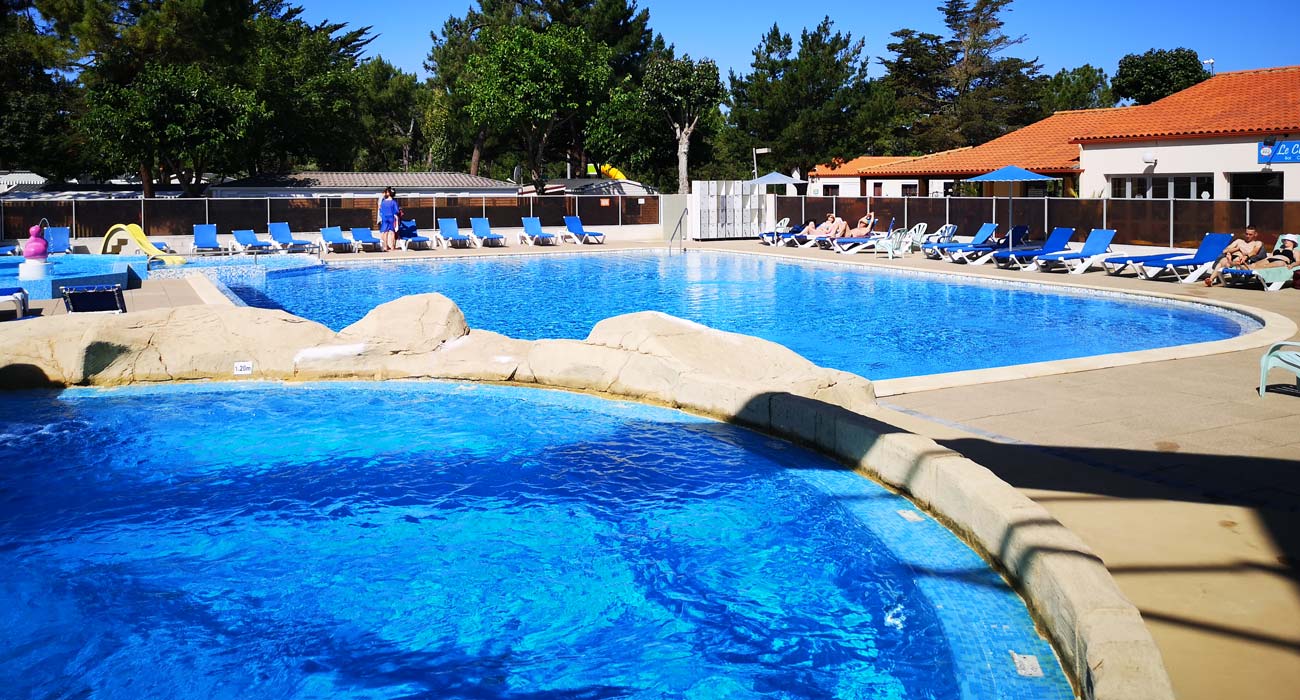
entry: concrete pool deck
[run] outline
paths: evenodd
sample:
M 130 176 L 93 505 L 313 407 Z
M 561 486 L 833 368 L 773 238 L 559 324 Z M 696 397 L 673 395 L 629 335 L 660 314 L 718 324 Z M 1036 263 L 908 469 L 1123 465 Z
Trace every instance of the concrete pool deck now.
M 1271 392 L 1261 400 L 1255 393 L 1261 347 L 1218 354 L 957 387 L 899 393 L 881 398 L 881 405 L 893 408 L 897 426 L 926 436 L 978 462 L 1040 504 L 1098 552 L 1124 593 L 1142 610 L 1181 698 L 1274 698 L 1300 683 L 1300 497 L 1300 395 Z M 1109 277 L 1098 271 L 1077 277 L 1008 271 L 908 258 L 894 261 L 800 249 L 768 249 L 754 241 L 695 244 L 691 247 L 1039 282 L 1081 283 L 1109 289 L 1173 294 L 1191 299 L 1240 303 L 1300 321 L 1300 292 L 1225 289 Z M 179 280 L 149 280 L 127 298 L 129 310 L 200 303 L 200 297 Z M 575 252 L 576 246 L 532 248 L 513 245 L 508 249 L 420 253 L 328 255 L 328 261 L 529 253 Z M 644 243 L 583 247 L 585 252 L 651 247 Z

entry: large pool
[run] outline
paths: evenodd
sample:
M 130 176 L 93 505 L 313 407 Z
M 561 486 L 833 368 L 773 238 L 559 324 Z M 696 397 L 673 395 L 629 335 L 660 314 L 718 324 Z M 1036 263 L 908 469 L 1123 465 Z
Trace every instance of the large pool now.
M 812 453 L 741 429 L 664 409 L 541 390 L 452 384 L 389 383 L 190 386 L 2 394 L 0 406 L 0 683 L 12 697 L 323 698 L 1071 698 L 1071 688 L 1020 601 L 974 552 L 906 501 Z M 1018 674 L 1013 653 L 1041 666 L 1042 676 Z
M 658 310 L 724 330 L 758 336 L 784 345 L 819 364 L 878 380 L 1146 349 L 1230 338 L 1259 327 L 1252 319 L 1191 304 L 1142 301 L 1130 296 L 1057 292 L 1040 285 L 970 281 L 948 276 L 890 271 L 840 264 L 785 261 L 764 256 L 692 251 L 684 255 L 649 252 L 526 256 L 334 265 L 304 271 L 268 273 L 262 281 L 233 283 L 231 288 L 252 306 L 280 308 L 340 330 L 378 305 L 408 294 L 435 291 L 445 294 L 462 307 L 470 326 L 524 339 L 585 337 L 595 323 L 607 317 L 643 310 Z

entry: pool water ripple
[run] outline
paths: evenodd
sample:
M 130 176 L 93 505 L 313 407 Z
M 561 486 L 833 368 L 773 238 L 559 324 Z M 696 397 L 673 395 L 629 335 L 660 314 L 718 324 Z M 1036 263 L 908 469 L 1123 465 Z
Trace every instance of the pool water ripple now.
M 283 309 L 338 330 L 360 319 L 375 306 L 409 294 L 439 291 L 460 305 L 470 326 L 524 339 L 585 338 L 596 322 L 620 314 L 654 309 L 724 330 L 758 336 L 786 346 L 818 364 L 880 379 L 993 367 L 1163 347 L 1231 338 L 1260 327 L 1253 319 L 1192 304 L 1161 302 L 933 275 L 911 274 L 846 265 L 801 263 L 759 256 L 693 251 L 684 255 L 644 252 L 531 256 L 339 265 L 303 272 L 269 273 L 261 284 L 232 284 L 232 289 L 251 306 Z
M 664 409 L 547 391 L 456 384 L 387 382 L 280 386 L 259 384 L 18 393 L 0 397 L 0 546 L 0 683 L 16 696 L 126 698 L 628 697 L 633 698 L 1069 698 L 1071 689 L 1019 600 L 973 551 L 928 517 L 914 523 L 896 515 L 908 502 L 812 453 L 738 428 Z M 1008 650 L 1037 655 L 1048 676 L 1022 679 L 1013 670 Z

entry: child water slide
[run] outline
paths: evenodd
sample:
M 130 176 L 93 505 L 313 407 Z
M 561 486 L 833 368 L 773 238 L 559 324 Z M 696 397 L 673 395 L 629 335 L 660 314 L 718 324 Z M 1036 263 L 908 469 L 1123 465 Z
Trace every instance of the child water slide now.
M 183 256 L 169 254 L 159 248 L 149 240 L 140 226 L 136 224 L 115 224 L 109 229 L 104 238 L 101 247 L 101 254 L 108 254 L 111 250 L 117 250 L 128 241 L 132 242 L 140 249 L 142 253 L 151 257 L 160 259 L 167 265 L 178 265 L 185 264 L 186 260 Z

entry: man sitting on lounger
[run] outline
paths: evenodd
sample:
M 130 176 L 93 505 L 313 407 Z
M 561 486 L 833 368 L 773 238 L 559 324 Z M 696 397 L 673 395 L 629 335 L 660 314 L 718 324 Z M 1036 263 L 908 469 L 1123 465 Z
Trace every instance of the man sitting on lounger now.
M 1221 276 L 1217 274 L 1221 269 L 1230 268 L 1245 267 L 1262 260 L 1267 256 L 1257 230 L 1254 225 L 1248 225 L 1245 230 L 1244 239 L 1234 239 L 1224 250 L 1222 255 L 1215 263 L 1213 267 L 1214 273 L 1206 282 L 1206 286 L 1211 286 L 1217 277 L 1221 282 Z
M 1255 270 L 1278 267 L 1291 267 L 1297 263 L 1297 242 L 1295 238 L 1287 237 L 1282 241 L 1282 246 L 1261 260 L 1233 267 Z M 1217 270 L 1203 282 L 1207 287 L 1222 283 L 1225 267 Z M 1253 228 L 1247 230 L 1253 231 Z
M 872 229 L 876 220 L 873 212 L 869 211 L 865 215 L 858 220 L 855 227 L 847 231 L 845 237 L 865 237 L 869 236 L 873 233 Z

